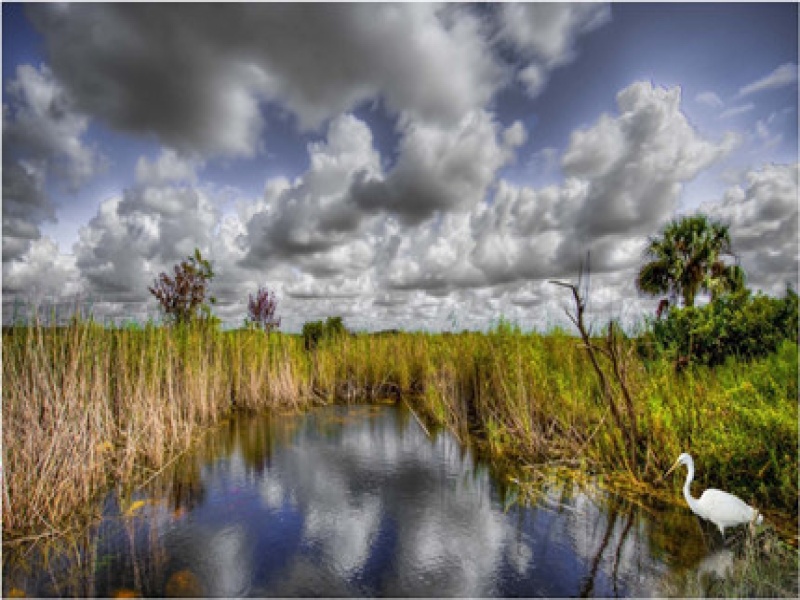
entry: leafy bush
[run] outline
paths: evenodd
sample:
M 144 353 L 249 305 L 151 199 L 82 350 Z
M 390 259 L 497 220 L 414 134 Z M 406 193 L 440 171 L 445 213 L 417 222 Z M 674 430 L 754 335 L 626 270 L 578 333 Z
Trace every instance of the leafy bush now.
M 248 315 L 250 324 L 255 327 L 262 329 L 267 333 L 280 327 L 281 317 L 275 317 L 278 302 L 275 293 L 270 291 L 264 287 L 259 287 L 255 297 L 250 294 L 248 305 Z
M 316 349 L 321 341 L 327 339 L 335 339 L 348 333 L 341 317 L 328 317 L 325 321 L 315 321 L 307 322 L 303 325 L 302 334 L 304 341 L 305 350 L 312 350 Z
M 156 297 L 168 319 L 177 324 L 187 324 L 200 314 L 211 320 L 211 309 L 209 304 L 215 304 L 215 297 L 206 298 L 208 287 L 214 275 L 210 262 L 202 257 L 199 249 L 195 249 L 194 255 L 174 266 L 174 278 L 162 272 L 152 287 L 148 287 L 149 291 Z
M 784 298 L 773 298 L 760 293 L 753 295 L 748 289 L 722 296 L 703 307 L 673 308 L 665 319 L 653 321 L 651 333 L 645 336 L 644 342 L 655 346 L 657 353 L 667 353 L 684 365 L 689 361 L 709 365 L 723 364 L 729 356 L 747 360 L 768 355 L 773 352 L 786 340 L 798 343 L 798 294 L 788 287 Z

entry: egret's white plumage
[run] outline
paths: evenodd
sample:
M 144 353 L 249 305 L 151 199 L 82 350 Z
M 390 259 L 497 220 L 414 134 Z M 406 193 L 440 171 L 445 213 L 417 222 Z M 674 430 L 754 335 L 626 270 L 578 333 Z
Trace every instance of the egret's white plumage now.
M 699 516 L 714 523 L 720 530 L 724 538 L 725 528 L 747 523 L 754 521 L 759 524 L 763 521 L 763 517 L 756 510 L 734 495 L 717 489 L 710 488 L 703 492 L 698 500 L 693 498 L 690 492 L 690 485 L 694 477 L 694 465 L 692 457 L 687 453 L 682 453 L 667 473 L 667 475 L 680 465 L 687 465 L 688 473 L 683 489 L 684 496 L 691 510 Z

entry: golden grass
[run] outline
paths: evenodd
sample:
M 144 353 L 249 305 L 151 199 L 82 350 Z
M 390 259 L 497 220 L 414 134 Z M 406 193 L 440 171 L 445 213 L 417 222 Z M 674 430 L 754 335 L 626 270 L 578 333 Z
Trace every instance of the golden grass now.
M 113 483 L 144 479 L 192 444 L 201 430 L 218 422 L 230 409 L 277 409 L 294 411 L 327 402 L 369 402 L 401 397 L 427 425 L 449 427 L 462 441 L 480 444 L 495 458 L 519 465 L 547 461 L 607 472 L 620 472 L 619 453 L 627 433 L 617 429 L 599 399 L 596 378 L 577 339 L 557 332 L 548 335 L 524 334 L 506 327 L 489 333 L 353 335 L 322 341 L 317 349 L 307 353 L 299 336 L 251 331 L 222 332 L 201 324 L 186 328 L 107 329 L 89 321 L 75 320 L 68 328 L 16 327 L 3 331 L 3 526 L 6 540 L 57 531 L 68 516 L 87 509 Z M 626 369 L 642 438 L 640 481 L 677 490 L 678 480 L 662 482 L 660 476 L 682 450 L 696 454 L 699 480 L 734 492 L 761 508 L 797 513 L 797 346 L 786 343 L 778 354 L 761 361 L 676 373 L 668 361 L 644 362 L 634 355 Z

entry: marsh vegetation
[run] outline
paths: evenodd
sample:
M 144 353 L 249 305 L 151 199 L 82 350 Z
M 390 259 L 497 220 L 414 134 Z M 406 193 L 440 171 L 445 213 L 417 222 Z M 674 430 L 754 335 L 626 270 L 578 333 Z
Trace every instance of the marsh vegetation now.
M 729 247 L 717 232 L 704 252 L 660 255 L 640 275 L 639 287 L 651 293 L 667 293 L 672 302 L 662 303 L 658 317 L 633 336 L 612 321 L 596 332 L 585 325 L 586 288 L 567 283 L 575 303 L 570 316 L 580 336 L 556 328 L 546 333 L 525 332 L 503 319 L 490 331 L 357 333 L 348 331 L 340 318 L 306 324 L 301 335 L 279 332 L 275 296 L 263 287 L 250 300 L 250 319 L 242 329 L 222 331 L 205 292 L 214 272 L 199 252 L 176 267 L 174 278 L 163 274 L 150 290 L 163 307 L 167 322 L 107 326 L 76 314 L 66 326 L 35 319 L 3 329 L 3 542 L 13 545 L 66 534 L 97 513 L 99 501 L 111 487 L 139 485 L 157 476 L 215 425 L 234 412 L 297 411 L 338 403 L 357 404 L 390 400 L 408 407 L 423 429 L 444 428 L 464 446 L 477 450 L 514 482 L 523 500 L 546 469 L 563 468 L 592 476 L 632 498 L 644 496 L 680 504 L 679 479 L 665 481 L 662 475 L 681 452 L 689 451 L 698 459 L 698 482 L 734 493 L 766 515 L 784 541 L 797 547 L 798 397 L 797 293 L 788 288 L 784 298 L 770 298 L 742 288 L 742 274 L 716 259 Z M 692 306 L 697 291 L 712 292 L 712 301 L 700 309 Z M 795 571 L 796 548 L 779 563 Z

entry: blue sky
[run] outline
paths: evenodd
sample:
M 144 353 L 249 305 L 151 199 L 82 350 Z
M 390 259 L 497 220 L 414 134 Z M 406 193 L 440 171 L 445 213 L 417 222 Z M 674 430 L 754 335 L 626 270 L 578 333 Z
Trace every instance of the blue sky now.
M 754 288 L 775 294 L 797 281 L 797 3 L 677 3 L 446 5 L 427 4 L 235 5 L 3 4 L 3 315 L 11 301 L 65 303 L 91 298 L 97 311 L 114 318 L 145 318 L 157 312 L 146 288 L 156 275 L 199 246 L 216 263 L 219 314 L 229 325 L 242 322 L 247 295 L 263 284 L 277 291 L 285 329 L 295 330 L 306 320 L 339 314 L 356 329 L 485 327 L 502 315 L 527 327 L 546 327 L 563 319 L 564 294 L 546 280 L 572 279 L 585 252 L 592 251 L 594 315 L 635 320 L 651 311 L 655 300 L 638 295 L 632 283 L 647 238 L 678 214 L 701 210 L 729 223 L 737 254 Z

